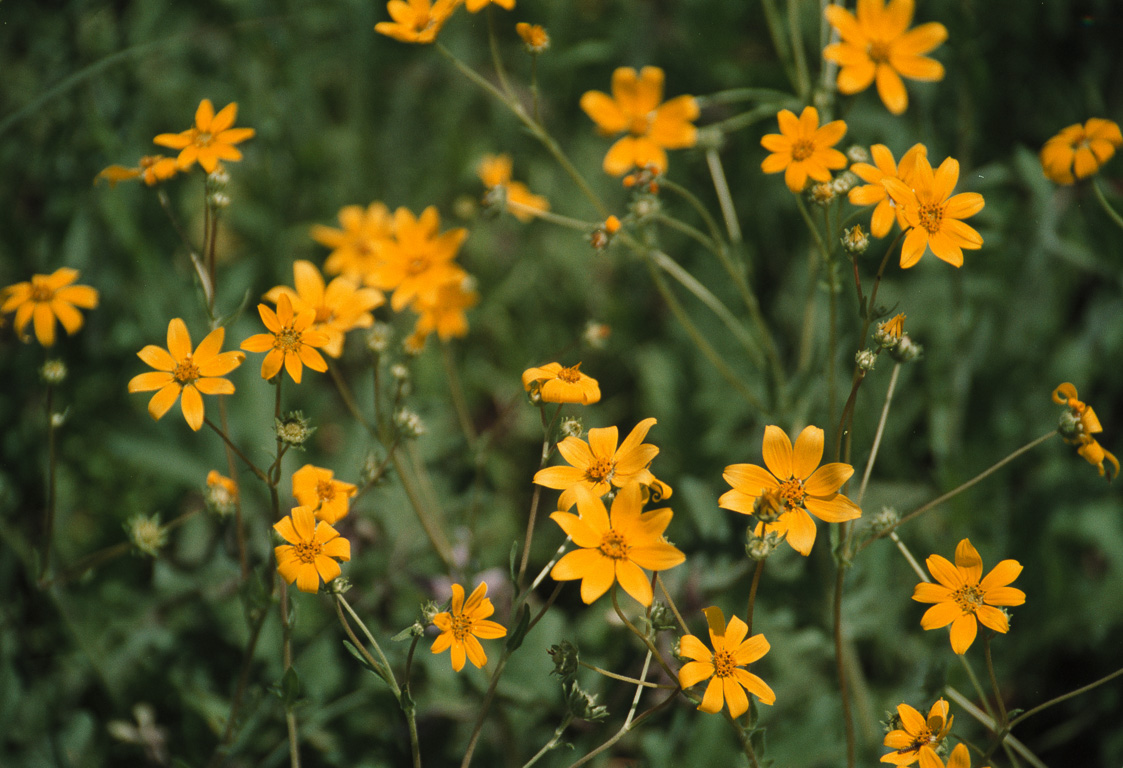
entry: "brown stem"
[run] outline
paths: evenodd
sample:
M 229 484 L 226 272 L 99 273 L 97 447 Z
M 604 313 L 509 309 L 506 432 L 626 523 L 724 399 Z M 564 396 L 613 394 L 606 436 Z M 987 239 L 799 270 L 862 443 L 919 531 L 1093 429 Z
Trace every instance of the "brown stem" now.
M 765 563 L 765 559 L 757 560 L 757 564 L 752 578 L 748 602 L 746 623 L 747 625 L 747 637 L 753 637 L 753 621 L 756 597 L 758 589 Z

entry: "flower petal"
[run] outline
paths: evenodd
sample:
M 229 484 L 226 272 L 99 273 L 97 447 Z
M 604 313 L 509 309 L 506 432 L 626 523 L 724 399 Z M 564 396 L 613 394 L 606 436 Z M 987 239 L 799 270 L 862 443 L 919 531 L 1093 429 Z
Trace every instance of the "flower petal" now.
M 793 478 L 793 451 L 791 443 L 785 432 L 777 426 L 771 425 L 766 427 L 762 451 L 765 464 L 775 477 L 781 481 Z

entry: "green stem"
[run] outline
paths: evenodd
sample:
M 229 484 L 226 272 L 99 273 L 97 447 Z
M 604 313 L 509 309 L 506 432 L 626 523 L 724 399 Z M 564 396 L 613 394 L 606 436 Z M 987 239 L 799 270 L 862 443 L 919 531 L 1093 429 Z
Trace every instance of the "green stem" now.
M 508 199 L 505 204 L 509 212 L 516 213 L 525 213 L 557 225 L 585 233 L 589 233 L 599 226 L 599 222 L 589 222 L 533 207 Z
M 47 384 L 45 411 L 47 426 L 48 449 L 47 498 L 44 512 L 42 550 L 39 577 L 39 586 L 47 586 L 50 568 L 57 500 L 57 444 L 56 437 L 57 431 L 53 412 L 54 388 L 53 384 Z
M 1092 177 L 1092 187 L 1096 197 L 1101 206 L 1104 210 L 1117 226 L 1123 228 L 1123 218 L 1108 201 L 1100 185 L 1098 178 Z
M 748 602 L 746 623 L 747 627 L 747 636 L 751 638 L 753 635 L 753 622 L 756 598 L 759 585 L 766 560 L 762 559 L 757 561 L 752 578 Z
M 694 97 L 700 109 L 704 109 L 710 106 L 748 101 L 764 103 L 771 107 L 780 104 L 798 105 L 799 101 L 797 97 L 790 93 L 774 89 L 746 87 L 729 89 L 702 96 Z
M 451 572 L 454 568 L 454 558 L 451 547 L 442 529 L 431 517 L 425 507 L 415 486 L 415 481 L 396 449 L 391 454 L 391 459 L 404 491 L 410 504 L 434 550 L 443 562 L 447 571 Z
M 246 545 L 245 531 L 240 493 L 235 493 L 233 500 L 235 516 L 235 529 L 240 569 L 243 581 L 249 578 L 250 574 Z M 237 488 L 237 472 L 236 455 L 230 445 L 224 445 L 224 449 L 227 460 L 227 472 Z M 226 396 L 219 396 L 220 421 L 222 428 L 221 432 L 226 435 L 229 431 Z
M 286 675 L 291 669 L 293 662 L 291 635 L 292 630 L 289 613 L 289 604 L 287 592 L 288 585 L 282 578 L 280 592 L 280 604 L 282 631 L 283 664 Z M 300 764 L 299 739 L 295 713 L 292 703 L 286 703 L 286 726 L 287 724 L 291 768 L 299 768 Z
M 635 718 L 629 723 L 621 727 L 613 736 L 581 758 L 571 764 L 568 768 L 576 768 L 587 763 L 603 752 L 609 749 L 629 732 L 633 730 L 645 720 L 671 703 L 678 695 L 677 691 L 671 693 L 663 700 Z
M 767 104 L 748 111 L 731 116 L 709 126 L 711 128 L 720 131 L 724 134 L 729 134 L 752 126 L 776 116 L 778 111 L 775 104 Z
M 794 90 L 799 90 L 798 80 L 791 63 L 791 51 L 788 39 L 784 31 L 782 19 L 775 0 L 763 0 L 763 8 L 770 37 L 789 81 Z
M 528 563 L 542 486 L 535 484 L 533 492 L 522 554 L 516 580 L 516 584 L 522 589 L 523 581 Z M 547 423 L 543 404 L 539 402 L 539 411 L 543 429 L 543 444 L 541 449 L 539 471 L 545 466 L 551 453 L 551 434 L 560 414 L 562 406 L 559 402 L 551 420 Z
M 984 654 L 988 675 L 995 698 L 998 711 L 998 724 L 1001 730 L 1007 729 L 1008 725 L 1008 715 L 1000 688 L 997 679 L 992 658 L 991 645 L 992 632 L 984 632 Z
M 1123 667 L 1091 683 L 1069 692 L 1056 697 L 1028 710 L 1014 718 L 1008 724 L 1008 728 L 1011 729 L 1024 720 L 1048 708 L 1094 689 L 1123 674 Z
M 996 731 L 995 721 L 971 702 L 966 696 L 951 686 L 945 686 L 945 692 L 952 701 L 985 727 L 993 732 Z M 1046 764 L 1038 758 L 1021 742 L 1012 735 L 1007 734 L 1003 738 L 1003 744 L 1021 756 L 1035 768 L 1047 768 Z
M 666 587 L 658 571 L 655 575 L 656 581 L 670 608 L 684 634 L 690 634 L 689 630 L 669 592 Z
M 470 452 L 475 453 L 478 436 L 472 422 L 460 378 L 453 359 L 451 345 L 442 339 L 440 343 L 442 363 L 448 380 L 454 408 L 456 412 Z
M 887 418 L 902 364 L 897 361 L 892 371 L 882 411 L 879 420 L 871 450 L 863 475 L 859 491 L 855 498 L 855 503 L 860 507 L 866 491 L 873 467 L 877 457 Z
M 711 148 L 706 151 L 707 163 L 715 189 L 731 243 L 736 244 L 742 242 L 742 235 L 732 197 L 719 155 L 716 149 Z
M 230 451 L 236 456 L 264 483 L 269 484 L 270 481 L 265 472 L 258 467 L 234 444 L 223 429 L 216 425 L 208 418 L 204 417 L 204 421 L 214 432 L 220 436 Z
M 529 768 L 548 752 L 556 747 L 563 733 L 573 720 L 574 716 L 571 712 L 567 712 L 560 725 L 556 728 L 552 737 L 534 756 L 523 765 L 523 768 Z
M 803 101 L 808 103 L 811 93 L 811 85 L 806 54 L 801 32 L 798 8 L 801 0 L 787 0 L 788 22 L 788 30 L 791 41 L 797 79 L 797 91 Z
M 488 30 L 489 46 L 493 66 L 503 94 L 509 99 L 513 98 L 499 51 L 498 38 L 495 29 L 494 6 L 489 3 L 486 10 Z
M 843 589 L 846 566 L 845 552 L 837 564 L 833 604 L 833 629 L 837 674 L 845 728 L 847 752 L 847 768 L 854 768 L 856 759 L 856 740 L 849 686 L 845 665 L 842 631 L 842 611 Z M 846 540 L 845 532 L 841 539 Z
M 578 660 L 579 665 L 596 672 L 606 677 L 628 683 L 644 687 L 672 690 L 677 690 L 679 686 L 675 685 L 659 684 L 614 673 L 583 661 Z

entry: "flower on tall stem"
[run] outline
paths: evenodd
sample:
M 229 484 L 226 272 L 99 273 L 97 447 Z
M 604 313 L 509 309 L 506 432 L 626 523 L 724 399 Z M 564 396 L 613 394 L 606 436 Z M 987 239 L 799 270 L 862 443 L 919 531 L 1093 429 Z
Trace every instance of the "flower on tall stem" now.
M 1040 151 L 1040 159 L 1045 177 L 1059 184 L 1071 185 L 1078 179 L 1083 179 L 1095 174 L 1114 154 L 1117 147 L 1123 145 L 1123 136 L 1117 123 L 1101 118 L 1091 118 L 1083 124 L 1073 124 L 1061 130 L 1058 134 L 1047 141 Z
M 437 35 L 443 25 L 460 4 L 460 0 L 388 0 L 387 10 L 393 21 L 377 23 L 374 28 L 376 32 L 405 43 L 428 44 L 434 43 Z
M 430 649 L 434 654 L 449 650 L 453 669 L 458 672 L 463 668 L 466 659 L 479 669 L 487 663 L 487 657 L 478 639 L 496 639 L 506 636 L 507 632 L 503 626 L 487 618 L 494 613 L 494 607 L 487 595 L 487 583 L 482 581 L 465 601 L 465 589 L 459 584 L 453 584 L 450 611 L 438 613 L 431 619 L 441 632 Z
M 1106 476 L 1109 481 L 1119 474 L 1120 466 L 1119 462 L 1113 454 L 1102 447 L 1092 435 L 1101 433 L 1103 429 L 1092 407 L 1079 400 L 1076 388 L 1068 381 L 1058 386 L 1051 396 L 1055 403 L 1066 406 L 1066 410 L 1062 415 L 1058 429 L 1062 437 L 1067 443 L 1078 446 L 1078 454 L 1097 469 L 1101 477 Z M 1111 470 L 1105 468 L 1105 460 Z
M 963 249 L 980 249 L 984 241 L 976 230 L 961 220 L 977 214 L 984 206 L 984 199 L 979 193 L 963 193 L 952 195 L 959 177 L 959 164 L 954 158 L 946 158 L 934 172 L 926 156 L 917 156 L 913 180 L 909 185 L 897 178 L 884 178 L 882 182 L 892 200 L 901 210 L 901 214 L 909 228 L 901 248 L 900 264 L 903 269 L 913 267 L 929 248 L 941 260 L 958 267 L 963 263 Z
M 288 543 L 274 548 L 279 573 L 289 585 L 295 582 L 301 592 L 314 593 L 318 591 L 321 578 L 325 584 L 340 576 L 341 570 L 338 561 L 349 561 L 351 557 L 350 541 L 344 538 L 327 522 L 317 522 L 312 511 L 306 507 L 299 506 L 292 509 L 291 514 L 281 519 L 272 527 Z
M 252 352 L 267 352 L 262 364 L 261 377 L 267 380 L 278 374 L 283 366 L 295 383 L 301 383 L 303 364 L 318 372 L 327 371 L 327 363 L 315 348 L 327 345 L 329 341 L 328 334 L 310 329 L 316 318 L 316 311 L 308 307 L 296 315 L 288 295 L 282 294 L 278 297 L 276 313 L 263 303 L 258 305 L 259 314 L 269 333 L 252 335 L 241 343 L 241 349 Z
M 903 154 L 899 165 L 895 162 L 892 152 L 883 144 L 874 144 L 870 149 L 874 164 L 862 162 L 852 164 L 850 170 L 867 183 L 849 190 L 848 199 L 853 204 L 862 206 L 876 205 L 871 218 L 870 230 L 875 237 L 882 238 L 888 234 L 895 219 L 904 230 L 908 225 L 903 216 L 902 210 L 895 206 L 882 182 L 885 178 L 896 178 L 911 187 L 915 171 L 917 158 L 927 154 L 926 146 L 917 143 Z
M 238 106 L 236 102 L 230 103 L 216 114 L 210 99 L 203 99 L 196 110 L 194 126 L 179 133 L 163 133 L 155 137 L 153 141 L 157 145 L 180 150 L 177 160 L 179 170 L 187 170 L 197 162 L 208 173 L 214 172 L 220 161 L 240 161 L 243 155 L 235 145 L 254 137 L 255 131 L 251 128 L 232 128 L 236 119 Z
M 598 402 L 601 396 L 598 381 L 579 370 L 581 362 L 567 368 L 556 362 L 552 362 L 543 366 L 528 368 L 522 375 L 522 382 L 525 390 L 539 397 L 542 402 L 557 403 L 576 403 L 586 405 Z
M 334 524 L 349 513 L 349 499 L 357 493 L 357 487 L 353 484 L 334 479 L 332 470 L 307 464 L 292 474 L 292 482 L 293 494 L 299 505 L 312 511 L 317 518 L 329 524 Z
M 794 193 L 803 192 L 809 178 L 821 182 L 831 181 L 831 171 L 846 167 L 847 157 L 833 146 L 841 140 L 847 129 L 846 123 L 838 119 L 820 127 L 818 111 L 814 107 L 806 106 L 798 118 L 788 109 L 780 110 L 777 115 L 780 134 L 768 134 L 762 137 L 761 145 L 771 153 L 762 163 L 762 172 L 770 174 L 784 172 L 786 185 Z
M 97 307 L 99 299 L 98 291 L 89 286 L 71 284 L 79 277 L 79 270 L 63 267 L 49 275 L 35 274 L 30 280 L 13 284 L 0 290 L 0 315 L 14 312 L 14 327 L 21 340 L 28 341 L 25 331 L 28 324 L 32 324 L 36 338 L 42 346 L 48 347 L 54 344 L 56 338 L 55 323 L 60 323 L 68 335 L 72 335 L 82 328 L 84 318 L 77 308 L 92 309 Z
M 902 766 L 908 766 L 919 760 L 922 768 L 926 768 L 932 759 L 938 759 L 936 750 L 950 731 L 954 717 L 949 715 L 949 703 L 941 698 L 931 706 L 927 718 L 911 706 L 904 703 L 897 705 L 897 719 L 899 727 L 889 731 L 884 740 L 883 745 L 894 749 L 880 758 L 881 762 Z
M 703 610 L 708 621 L 712 652 L 695 635 L 681 637 L 679 655 L 690 660 L 678 673 L 679 684 L 684 690 L 704 680 L 709 680 L 699 710 L 709 713 L 718 713 L 724 706 L 729 708 L 729 715 L 736 719 L 748 711 L 749 701 L 746 692 L 754 694 L 763 704 L 772 705 L 775 701 L 775 693 L 762 679 L 743 668 L 759 660 L 770 650 L 770 645 L 762 633 L 745 640 L 748 628 L 745 622 L 733 615 L 727 624 L 723 614 L 718 607 L 710 607 Z

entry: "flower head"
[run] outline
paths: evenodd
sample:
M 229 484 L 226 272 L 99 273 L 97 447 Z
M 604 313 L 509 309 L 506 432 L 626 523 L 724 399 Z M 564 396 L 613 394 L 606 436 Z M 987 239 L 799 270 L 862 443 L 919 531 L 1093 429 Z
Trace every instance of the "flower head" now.
M 151 557 L 157 557 L 160 549 L 167 543 L 167 529 L 161 525 L 159 513 L 150 517 L 139 513 L 129 519 L 125 527 L 132 545 L 140 552 Z
M 288 543 L 274 548 L 280 574 L 288 584 L 295 583 L 302 592 L 314 593 L 318 591 L 321 579 L 326 584 L 341 574 L 341 568 L 336 560 L 349 561 L 351 556 L 350 542 L 344 538 L 327 522 L 317 522 L 312 511 L 303 505 L 292 509 L 291 514 L 283 518 L 272 527 Z
M 936 749 L 944 739 L 950 730 L 954 717 L 949 715 L 949 703 L 942 698 L 932 705 L 926 718 L 910 705 L 903 703 L 897 706 L 897 712 L 900 728 L 893 729 L 886 735 L 883 745 L 894 750 L 881 757 L 881 762 L 902 766 L 907 766 L 919 760 L 923 768 L 927 768 L 932 759 L 938 759 Z
M 206 476 L 207 489 L 205 493 L 205 501 L 208 509 L 221 517 L 228 516 L 236 510 L 239 494 L 238 486 L 236 481 L 220 474 L 217 470 L 211 469 Z
M 886 177 L 882 181 L 891 199 L 901 210 L 901 214 L 909 228 L 902 245 L 900 261 L 901 268 L 909 268 L 916 264 L 929 248 L 939 258 L 958 268 L 963 262 L 963 249 L 980 249 L 984 241 L 978 232 L 961 220 L 977 214 L 984 206 L 984 199 L 979 193 L 963 193 L 952 195 L 959 176 L 959 163 L 952 158 L 946 158 L 934 172 L 926 156 L 921 155 L 916 158 L 915 173 L 910 185 L 898 179 Z
M 417 297 L 411 307 L 419 316 L 412 335 L 407 343 L 420 348 L 431 333 L 435 331 L 442 341 L 465 336 L 469 330 L 465 312 L 478 303 L 478 294 L 473 287 L 474 281 L 469 278 L 443 284 L 438 289 L 437 293 L 428 300 Z
M 332 250 L 325 262 L 324 271 L 329 274 L 342 274 L 357 284 L 374 285 L 374 277 L 383 260 L 383 252 L 387 244 L 393 239 L 394 219 L 386 205 L 380 202 L 373 202 L 366 208 L 356 205 L 347 205 L 339 211 L 338 218 L 343 228 L 337 229 L 321 225 L 314 226 L 311 231 L 312 238 Z
M 530 53 L 535 54 L 540 54 L 544 52 L 548 49 L 550 42 L 549 36 L 545 29 L 540 25 L 534 25 L 524 22 L 520 22 L 516 24 L 516 32 L 523 42 Z
M 871 232 L 876 238 L 886 237 L 895 219 L 904 230 L 908 225 L 904 219 L 902 209 L 895 206 L 882 182 L 885 178 L 895 178 L 912 187 L 917 158 L 927 155 L 926 146 L 918 143 L 905 152 L 899 165 L 895 161 L 892 153 L 885 145 L 875 144 L 870 148 L 874 165 L 863 162 L 854 163 L 849 169 L 867 184 L 849 190 L 848 199 L 852 204 L 864 206 L 876 204 L 871 219 Z
M 385 35 L 401 42 L 427 44 L 435 42 L 436 36 L 443 25 L 460 4 L 461 0 L 389 0 L 387 10 L 393 21 L 377 23 L 374 28 L 376 32 Z
M 1123 136 L 1117 123 L 1101 118 L 1092 118 L 1082 125 L 1078 123 L 1068 126 L 1046 142 L 1039 155 L 1045 176 L 1056 183 L 1068 185 L 1092 175 L 1113 156 L 1117 147 L 1123 145 Z
M 1078 454 L 1098 469 L 1100 476 L 1106 476 L 1109 481 L 1119 474 L 1120 466 L 1119 462 L 1113 454 L 1103 448 L 1092 435 L 1102 433 L 1102 427 L 1092 407 L 1079 400 L 1077 391 L 1071 383 L 1065 382 L 1058 386 L 1052 394 L 1053 401 L 1067 408 L 1062 416 L 1059 428 L 1062 437 L 1067 443 L 1078 446 Z M 1114 471 L 1106 471 L 1105 460 Z
M 638 483 L 632 483 L 619 490 L 612 502 L 611 512 L 607 511 L 601 498 L 582 485 L 575 492 L 578 515 L 562 511 L 552 512 L 551 517 L 579 548 L 564 555 L 551 570 L 550 576 L 558 581 L 581 580 L 581 599 L 590 605 L 618 582 L 625 591 L 644 606 L 650 605 L 653 598 L 650 580 L 643 570 L 663 571 L 685 562 L 685 555 L 664 539 L 663 534 L 674 514 L 669 507 L 642 513 L 642 492 Z
M 717 713 L 726 705 L 732 718 L 738 718 L 748 710 L 749 704 L 746 691 L 753 694 L 764 704 L 771 705 L 775 702 L 775 693 L 761 678 L 741 668 L 761 659 L 770 649 L 770 645 L 762 633 L 745 640 L 749 627 L 735 615 L 726 623 L 724 615 L 718 607 L 710 607 L 703 610 L 708 622 L 712 652 L 694 635 L 681 637 L 679 655 L 691 660 L 680 669 L 678 676 L 680 686 L 685 690 L 704 680 L 710 680 L 698 709 L 708 713 Z
M 430 649 L 435 654 L 451 649 L 451 661 L 453 669 L 458 672 L 463 668 L 467 658 L 476 668 L 482 668 L 487 662 L 487 657 L 478 639 L 496 639 L 506 636 L 507 632 L 503 626 L 487 618 L 494 613 L 494 607 L 487 595 L 487 583 L 482 581 L 465 601 L 465 591 L 462 585 L 453 584 L 450 611 L 438 613 L 431 620 L 441 632 Z
M 456 228 L 439 234 L 440 216 L 435 206 L 429 206 L 417 217 L 405 207 L 398 208 L 393 215 L 395 238 L 384 247 L 382 262 L 374 270 L 370 284 L 385 290 L 392 290 L 391 308 L 399 312 L 419 296 L 422 301 L 433 301 L 442 285 L 464 279 L 468 274 L 453 261 L 460 246 L 468 235 L 466 228 Z
M 157 145 L 180 150 L 177 160 L 179 170 L 187 170 L 197 162 L 208 173 L 214 172 L 220 161 L 238 161 L 242 159 L 241 151 L 234 146 L 253 137 L 256 132 L 251 128 L 233 128 L 237 113 L 238 103 L 231 102 L 216 114 L 210 99 L 203 99 L 196 110 L 194 126 L 180 133 L 163 133 L 155 137 L 153 141 Z
M 821 182 L 831 181 L 831 170 L 843 169 L 847 163 L 846 155 L 832 147 L 840 141 L 847 129 L 846 122 L 837 119 L 819 128 L 819 116 L 816 108 L 809 106 L 804 108 L 798 119 L 789 109 L 780 110 L 777 115 L 780 134 L 766 134 L 761 140 L 761 145 L 772 153 L 762 163 L 763 173 L 775 173 L 784 172 L 786 185 L 794 193 L 800 193 L 806 187 L 808 178 Z
M 718 499 L 722 508 L 749 515 L 753 514 L 759 497 L 768 492 L 778 493 L 781 513 L 776 522 L 759 522 L 755 532 L 759 536 L 769 532 L 784 534 L 791 547 L 805 556 L 811 552 L 816 536 L 816 529 L 811 514 L 826 522 L 842 522 L 860 517 L 862 511 L 853 501 L 838 492 L 853 473 L 853 466 L 842 463 L 819 464 L 822 458 L 824 443 L 824 430 L 810 425 L 798 435 L 794 448 L 785 432 L 777 426 L 767 426 L 763 442 L 763 458 L 767 469 L 753 464 L 738 464 L 727 466 L 722 477 L 733 487 Z
M 142 178 L 146 185 L 153 186 L 159 182 L 173 177 L 180 170 L 175 158 L 166 157 L 162 155 L 143 156 L 139 162 L 139 167 L 131 168 L 119 165 L 112 165 L 102 170 L 95 178 L 95 182 L 103 179 L 107 181 L 112 188 L 118 182 Z
M 935 604 L 922 616 L 921 625 L 926 631 L 951 625 L 950 636 L 953 651 L 958 654 L 964 654 L 976 638 L 978 621 L 996 632 L 1007 633 L 1009 625 L 1006 613 L 996 606 L 1016 606 L 1025 603 L 1025 594 L 1020 590 L 1009 586 L 1021 572 L 1022 566 L 1013 559 L 1002 560 L 987 576 L 982 577 L 983 567 L 980 555 L 967 539 L 962 539 L 956 548 L 954 565 L 942 556 L 932 554 L 926 561 L 928 569 L 938 583 L 921 583 L 916 586 L 913 596 L 914 601 Z
M 823 51 L 824 58 L 840 65 L 837 81 L 839 92 L 851 95 L 864 90 L 876 81 L 879 96 L 890 113 L 900 115 L 908 108 L 908 95 L 901 78 L 924 81 L 938 81 L 944 77 L 944 67 L 937 61 L 925 56 L 945 41 L 948 33 L 944 25 L 934 22 L 923 24 L 913 29 L 908 29 L 914 15 L 914 0 L 863 0 L 859 0 L 855 15 L 838 5 L 828 5 L 825 11 L 826 19 L 839 33 L 842 42 L 829 45 Z
M 349 498 L 357 493 L 357 487 L 353 484 L 333 479 L 333 472 L 328 469 L 313 466 L 309 464 L 302 467 L 293 474 L 292 479 L 293 494 L 299 505 L 312 511 L 318 519 L 333 525 L 349 513 Z
M 926 752 L 922 757 L 920 761 L 920 768 L 971 768 L 970 752 L 968 748 L 965 744 L 961 743 L 955 746 L 952 751 L 946 767 L 939 755 L 934 752 Z
M 0 290 L 0 314 L 14 313 L 14 328 L 22 340 L 29 340 L 24 331 L 29 323 L 33 324 L 35 336 L 43 347 L 53 346 L 56 337 L 55 324 L 57 319 L 69 336 L 75 333 L 83 326 L 84 318 L 76 308 L 91 309 L 98 307 L 99 293 L 92 287 L 72 284 L 79 276 L 79 271 L 71 268 L 60 268 L 50 275 L 33 274 L 31 280 L 10 285 Z
M 137 353 L 141 360 L 156 370 L 133 377 L 128 384 L 128 392 L 140 392 L 158 390 L 150 400 L 148 410 L 153 419 L 159 419 L 180 399 L 182 412 L 189 426 L 196 431 L 201 428 L 205 415 L 202 395 L 222 395 L 235 393 L 235 386 L 223 377 L 241 364 L 246 355 L 238 351 L 220 352 L 224 339 L 225 329 L 221 327 L 210 332 L 192 352 L 191 339 L 185 323 L 178 317 L 169 322 L 167 333 L 167 350 L 150 344 Z
M 537 212 L 549 210 L 549 202 L 545 197 L 532 193 L 524 183 L 511 180 L 512 170 L 512 162 L 509 155 L 486 155 L 477 166 L 477 174 L 489 191 L 489 200 L 492 194 L 501 193 L 503 204 L 508 211 L 520 221 L 525 223 L 534 219 Z
M 615 176 L 622 176 L 634 167 L 643 168 L 650 165 L 664 173 L 667 167 L 666 149 L 679 149 L 695 146 L 698 131 L 692 123 L 701 114 L 694 96 L 682 95 L 663 103 L 664 73 L 661 68 L 648 66 L 637 73 L 634 68 L 620 67 L 614 71 L 612 79 L 612 96 L 599 91 L 588 91 L 581 97 L 580 106 L 596 124 L 602 134 L 610 136 L 623 132 L 628 133 L 613 144 L 603 162 L 604 171 Z
M 522 382 L 525 390 L 539 396 L 543 402 L 562 403 L 577 403 L 586 405 L 598 402 L 601 396 L 598 381 L 578 370 L 581 362 L 567 368 L 554 361 L 543 366 L 528 368 L 522 375 Z
M 287 294 L 281 294 L 277 299 L 276 313 L 263 303 L 258 305 L 259 314 L 269 333 L 252 335 L 241 343 L 241 349 L 252 352 L 267 352 L 261 368 L 261 377 L 267 380 L 278 374 L 283 366 L 295 383 L 301 383 L 303 364 L 318 372 L 327 371 L 327 363 L 315 348 L 327 345 L 330 339 L 327 334 L 310 329 L 316 318 L 316 310 L 307 307 L 298 314 L 294 313 L 292 302 Z

